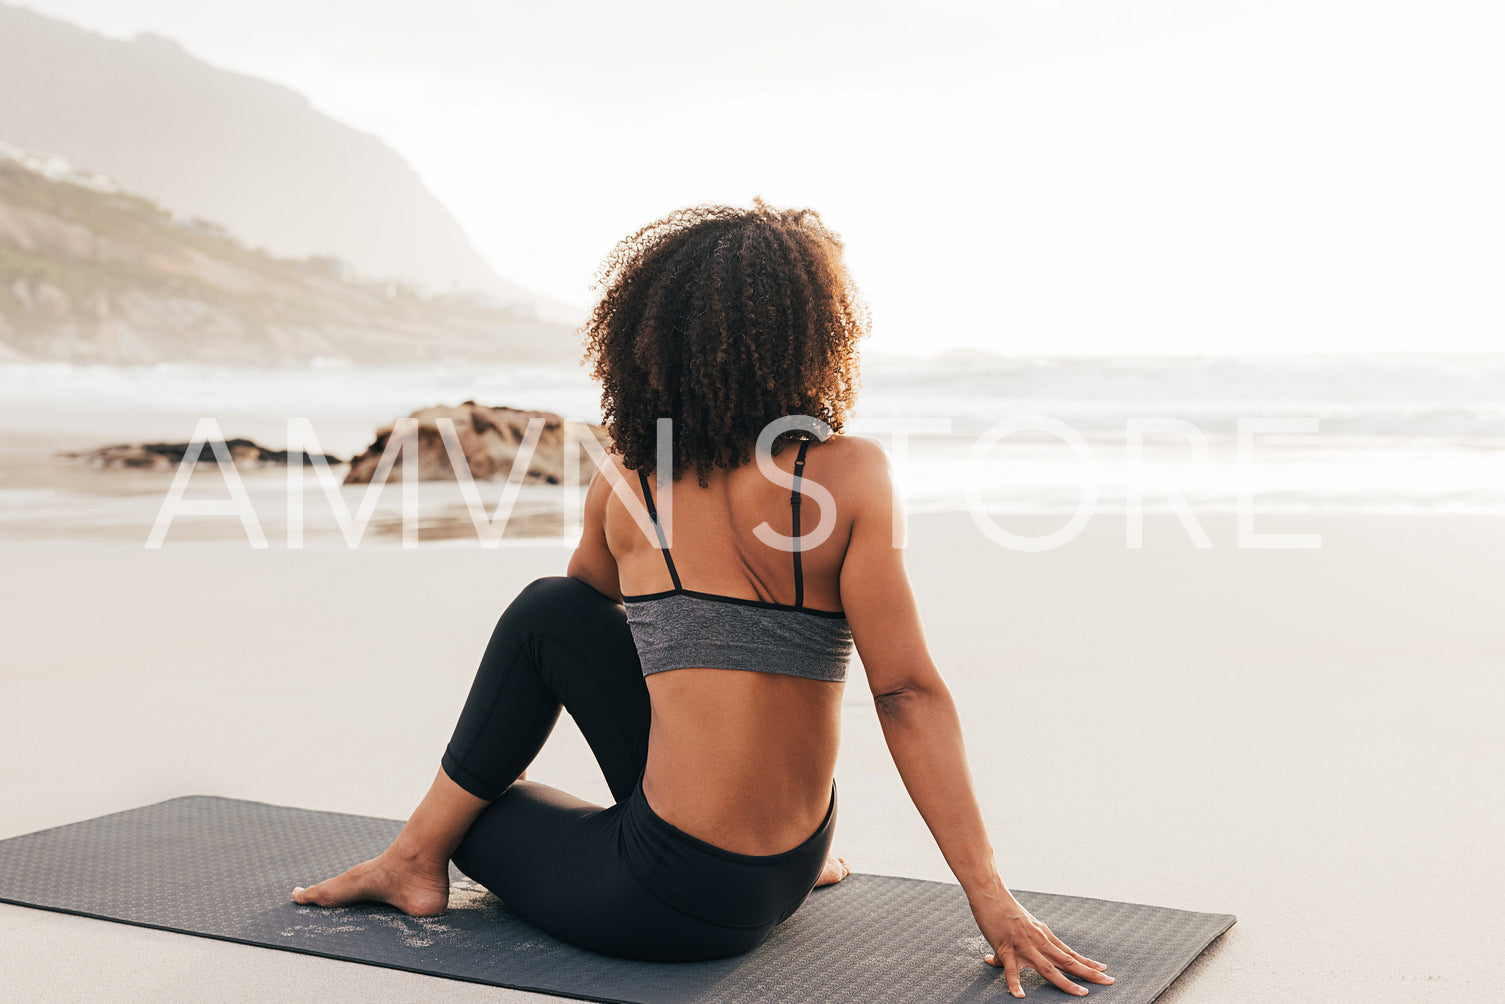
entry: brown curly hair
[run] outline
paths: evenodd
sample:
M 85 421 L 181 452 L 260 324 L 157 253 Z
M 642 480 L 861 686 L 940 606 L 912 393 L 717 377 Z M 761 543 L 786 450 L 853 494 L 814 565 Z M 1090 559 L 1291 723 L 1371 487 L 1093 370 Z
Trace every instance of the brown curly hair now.
M 656 423 L 661 416 L 673 419 L 673 477 L 693 469 L 702 487 L 713 468 L 733 468 L 749 462 L 759 433 L 770 421 L 793 414 L 815 417 L 840 432 L 858 388 L 858 340 L 869 332 L 867 312 L 844 264 L 842 242 L 811 209 L 773 209 L 759 198 L 750 209 L 705 205 L 680 210 L 646 226 L 620 242 L 602 264 L 594 288 L 603 290 L 583 331 L 587 360 L 601 385 L 603 422 L 627 468 L 651 472 L 656 464 Z

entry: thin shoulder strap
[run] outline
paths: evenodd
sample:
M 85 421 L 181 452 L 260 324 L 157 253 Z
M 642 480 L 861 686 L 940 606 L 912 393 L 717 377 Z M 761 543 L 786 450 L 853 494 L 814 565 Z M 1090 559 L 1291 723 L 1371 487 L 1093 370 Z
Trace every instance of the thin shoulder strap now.
M 682 589 L 681 582 L 671 555 L 663 529 L 659 521 L 657 511 L 646 474 L 639 469 L 640 482 L 649 517 L 653 524 L 675 590 Z
M 792 492 L 790 502 L 792 510 L 793 532 L 793 561 L 795 585 L 795 608 L 803 607 L 803 579 L 800 546 L 800 526 L 801 496 L 799 488 L 806 460 L 806 456 L 810 440 L 805 438 L 800 444 L 794 467 Z

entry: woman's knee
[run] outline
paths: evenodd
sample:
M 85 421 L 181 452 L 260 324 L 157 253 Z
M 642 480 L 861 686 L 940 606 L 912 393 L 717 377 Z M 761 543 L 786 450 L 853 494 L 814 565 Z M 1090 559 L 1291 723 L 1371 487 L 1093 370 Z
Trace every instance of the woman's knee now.
M 534 623 L 561 620 L 569 621 L 582 616 L 605 613 L 605 608 L 616 607 L 610 600 L 581 581 L 567 576 L 550 576 L 534 580 L 522 589 L 503 613 L 502 619 L 525 618 Z
M 525 637 L 551 637 L 563 640 L 590 638 L 596 643 L 610 646 L 630 647 L 632 643 L 623 606 L 577 579 L 566 576 L 553 576 L 535 580 L 522 589 L 499 618 L 494 635 L 519 639 Z
M 582 581 L 566 576 L 546 576 L 534 580 L 526 585 L 518 594 L 515 603 L 547 603 L 572 598 L 578 595 L 576 587 L 585 586 Z

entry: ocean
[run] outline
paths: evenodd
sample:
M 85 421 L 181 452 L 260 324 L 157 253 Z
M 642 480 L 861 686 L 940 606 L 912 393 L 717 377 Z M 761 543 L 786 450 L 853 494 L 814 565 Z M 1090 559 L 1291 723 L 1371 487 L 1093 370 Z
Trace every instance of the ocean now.
M 861 397 L 848 431 L 872 436 L 887 445 L 910 510 L 1002 513 L 1153 512 L 1505 512 L 1505 355 L 1409 355 L 1013 358 L 958 351 L 926 359 L 875 357 L 865 362 Z M 155 439 L 188 440 L 200 417 L 216 417 L 226 437 L 246 436 L 274 449 L 285 444 L 287 417 L 310 418 L 322 449 L 344 457 L 365 447 L 376 427 L 425 405 L 466 401 L 548 410 L 591 422 L 600 418 L 596 390 L 581 369 L 453 363 L 375 367 L 319 360 L 308 366 L 252 370 L 186 365 L 123 367 L 40 364 L 0 364 L 0 401 L 12 430 L 29 412 L 58 424 L 79 450 L 129 438 L 125 433 L 149 427 Z M 150 527 L 170 476 L 145 472 L 88 472 L 53 478 L 40 459 L 30 465 L 9 463 L 0 490 L 0 535 L 23 536 L 69 521 L 90 527 Z M 448 540 L 474 537 L 457 487 L 424 484 L 424 517 L 449 526 Z M 287 503 L 282 475 L 256 471 L 245 479 L 258 513 L 266 510 L 272 534 Z M 556 489 L 530 487 L 519 500 L 519 516 L 533 515 L 531 534 L 560 532 L 538 514 L 560 508 Z M 399 494 L 393 485 L 376 504 L 376 526 L 390 529 Z M 364 489 L 343 488 L 354 511 Z M 496 486 L 481 486 L 488 506 L 501 492 Z

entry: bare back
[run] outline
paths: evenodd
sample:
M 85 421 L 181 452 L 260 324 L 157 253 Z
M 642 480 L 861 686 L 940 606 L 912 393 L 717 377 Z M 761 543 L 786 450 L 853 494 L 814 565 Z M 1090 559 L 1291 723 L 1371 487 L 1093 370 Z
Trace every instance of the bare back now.
M 725 849 L 746 854 L 772 854 L 795 847 L 819 826 L 828 808 L 839 740 L 842 684 L 771 673 L 687 667 L 647 677 L 653 716 L 643 792 L 656 812 L 676 827 Z M 764 523 L 778 535 L 794 534 L 789 488 L 771 482 L 753 463 L 736 469 L 714 471 L 705 489 L 690 475 L 673 484 L 670 550 L 684 589 L 791 605 L 796 597 L 792 554 L 759 539 L 754 529 Z M 825 541 L 801 546 L 805 606 L 841 612 L 840 575 L 851 527 L 841 516 L 844 479 L 851 476 L 848 442 L 838 436 L 810 448 L 804 473 L 808 491 L 802 494 L 801 531 L 807 535 L 825 518 L 835 520 Z M 673 587 L 663 553 L 618 494 L 610 493 L 602 511 L 605 542 L 616 567 L 619 595 L 652 594 Z M 642 505 L 637 475 L 618 466 L 637 506 Z M 772 461 L 786 473 L 793 469 L 795 450 L 786 448 Z M 830 515 L 821 508 L 833 498 Z

